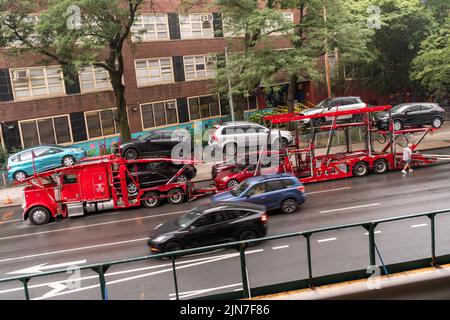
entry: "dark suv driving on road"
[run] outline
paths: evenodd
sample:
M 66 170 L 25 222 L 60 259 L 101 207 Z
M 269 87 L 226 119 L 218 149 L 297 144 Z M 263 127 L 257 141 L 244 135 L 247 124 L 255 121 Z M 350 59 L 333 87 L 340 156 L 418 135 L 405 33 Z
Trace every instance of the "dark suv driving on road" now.
M 205 246 L 234 241 L 240 241 L 253 239 L 264 237 L 267 233 L 267 217 L 265 207 L 258 205 L 243 203 L 238 203 L 216 202 L 217 203 L 203 205 L 191 210 L 175 220 L 170 221 L 161 225 L 157 226 L 150 236 L 148 243 L 151 252 L 158 253 L 181 250 L 189 248 Z

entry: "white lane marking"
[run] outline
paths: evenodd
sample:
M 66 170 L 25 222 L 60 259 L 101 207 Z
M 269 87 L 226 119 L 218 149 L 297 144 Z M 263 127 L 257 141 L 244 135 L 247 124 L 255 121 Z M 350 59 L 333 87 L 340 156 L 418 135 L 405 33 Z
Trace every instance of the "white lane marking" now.
M 329 238 L 325 239 L 317 240 L 318 243 L 333 241 L 337 240 L 337 238 Z
M 232 290 L 235 292 L 244 290 L 242 289 L 244 288 L 239 288 L 237 289 Z
M 8 220 L 0 221 L 0 225 L 3 224 L 9 223 L 22 221 L 22 219 L 16 219 L 12 220 Z
M 117 245 L 128 243 L 143 241 L 148 240 L 148 238 L 141 238 L 139 239 L 135 239 L 117 242 L 101 244 L 97 245 L 82 247 L 69 249 L 50 252 L 47 252 L 30 255 L 18 257 L 8 258 L 0 260 L 0 263 L 5 262 L 17 260 L 19 260 L 31 258 L 42 256 L 59 254 L 60 253 L 64 253 L 68 252 L 85 250 L 95 248 Z
M 51 265 L 47 265 L 47 263 L 45 263 L 27 268 L 15 271 L 8 273 L 9 274 L 30 274 L 43 273 L 43 270 L 57 269 L 58 268 L 74 266 L 79 266 L 86 263 L 86 260 L 80 260 L 78 261 L 74 261 Z
M 429 224 L 424 223 L 423 224 L 411 225 L 411 228 L 418 228 L 427 226 Z
M 350 207 L 335 209 L 323 211 L 320 211 L 320 213 L 329 213 L 339 211 L 351 210 L 355 209 L 368 207 L 373 206 L 377 206 L 381 204 L 379 203 L 374 203 L 370 204 L 364 205 Z
M 271 248 L 274 250 L 277 250 L 282 249 L 289 248 L 289 245 L 282 245 L 284 246 L 279 246 Z
M 342 187 L 344 188 L 339 188 L 327 190 L 319 191 L 308 192 L 306 193 L 307 195 L 314 194 L 330 192 L 343 190 L 347 190 L 353 188 L 351 187 Z
M 230 288 L 243 285 L 241 284 L 243 283 L 239 283 L 237 284 L 227 285 L 223 286 L 205 289 L 201 289 L 193 291 L 183 292 L 184 293 L 179 293 L 179 298 L 183 299 L 186 298 L 214 291 L 224 289 Z M 175 292 L 168 295 L 171 296 L 176 296 Z M 175 297 L 174 297 L 169 300 L 174 300 L 177 298 Z
M 149 273 L 126 278 L 124 278 L 112 281 L 106 282 L 107 286 L 132 280 L 134 280 L 159 274 L 171 272 L 173 271 L 171 267 L 169 268 Z M 209 263 L 216 262 L 227 259 L 233 257 L 238 257 L 239 253 L 231 254 L 226 257 L 217 258 L 199 262 L 181 266 L 176 269 L 178 270 L 188 268 L 195 266 Z M 99 287 L 100 285 L 98 284 L 84 287 L 56 294 L 53 296 L 59 296 L 87 290 Z M 31 300 L 41 300 L 46 298 L 42 296 L 37 298 Z
M 149 270 L 166 267 L 170 267 L 172 266 L 171 262 L 166 264 L 164 264 L 153 266 L 124 270 L 115 272 L 105 273 L 105 277 L 110 277 L 123 274 L 132 273 L 136 272 Z M 29 289 L 51 286 L 51 285 L 59 283 L 63 283 L 75 281 L 81 281 L 93 279 L 98 279 L 97 275 L 92 276 L 88 276 L 74 279 L 70 279 L 58 281 L 51 282 L 29 286 Z M 240 254 L 236 253 L 233 253 L 231 254 L 227 254 L 216 256 L 206 257 L 195 259 L 183 261 L 178 261 L 177 266 L 191 263 L 196 262 L 214 259 L 222 257 L 236 256 Z M 23 286 L 15 288 L 0 291 L 0 294 L 3 294 L 18 291 L 23 291 Z M 261 252 L 261 250 L 252 250 L 245 253 L 250 254 L 254 253 Z
M 383 232 L 382 231 L 375 231 L 374 234 L 378 234 Z M 369 235 L 368 231 L 367 233 L 366 231 L 365 235 Z
M 59 229 L 46 231 L 32 233 L 19 235 L 4 237 L 0 238 L 0 240 L 14 239 L 17 238 L 27 237 L 44 234 L 60 232 L 71 230 L 73 230 L 93 227 L 106 225 L 111 224 L 127 222 L 138 220 L 155 218 L 158 217 L 171 215 L 188 212 L 186 211 L 179 211 L 177 212 L 167 213 L 165 214 L 153 215 L 141 217 L 126 219 L 107 222 L 98 223 L 94 224 L 81 226 L 66 228 Z
M 52 297 L 57 294 L 63 291 L 68 288 L 68 286 L 61 283 L 54 283 L 49 285 L 49 287 L 54 289 L 44 294 L 43 297 L 47 298 Z

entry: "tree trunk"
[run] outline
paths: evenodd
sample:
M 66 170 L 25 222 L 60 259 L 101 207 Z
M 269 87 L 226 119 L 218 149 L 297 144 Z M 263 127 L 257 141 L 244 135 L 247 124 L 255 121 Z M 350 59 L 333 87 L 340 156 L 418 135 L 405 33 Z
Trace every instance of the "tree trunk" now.
M 234 111 L 235 121 L 243 121 L 244 119 L 244 109 L 242 104 L 234 104 Z
M 131 140 L 131 134 L 128 121 L 128 115 L 126 102 L 125 97 L 125 87 L 122 82 L 122 75 L 118 74 L 113 74 L 115 75 L 111 75 L 111 81 L 114 91 L 117 109 L 117 121 L 119 128 L 122 142 Z
M 296 74 L 292 74 L 294 75 L 291 75 L 289 81 L 288 94 L 287 105 L 288 109 L 288 113 L 293 113 L 294 111 L 295 98 L 298 86 L 297 82 L 298 80 L 298 78 Z

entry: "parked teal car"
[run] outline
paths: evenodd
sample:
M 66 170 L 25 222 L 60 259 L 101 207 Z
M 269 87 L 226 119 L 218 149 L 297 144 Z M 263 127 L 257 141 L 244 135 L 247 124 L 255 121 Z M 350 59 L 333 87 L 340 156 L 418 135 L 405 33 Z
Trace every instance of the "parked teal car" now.
M 63 166 L 73 166 L 78 161 L 86 157 L 86 152 L 84 149 L 59 146 L 55 145 L 42 145 L 40 146 L 34 147 L 24 150 L 9 157 L 7 169 L 8 171 L 8 178 L 11 180 L 21 181 L 34 174 L 34 169 L 37 172 L 42 172 Z

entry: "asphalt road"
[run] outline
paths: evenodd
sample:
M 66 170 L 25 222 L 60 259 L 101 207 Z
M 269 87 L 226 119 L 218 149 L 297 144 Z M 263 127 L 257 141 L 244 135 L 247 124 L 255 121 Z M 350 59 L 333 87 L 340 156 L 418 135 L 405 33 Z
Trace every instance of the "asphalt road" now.
M 0 209 L 0 278 L 27 273 L 26 268 L 40 266 L 40 270 L 52 270 L 73 264 L 80 265 L 143 256 L 148 254 L 146 242 L 150 230 L 167 220 L 176 218 L 189 209 L 209 200 L 205 198 L 177 206 L 164 205 L 155 209 L 137 209 L 109 212 L 61 221 L 38 227 L 20 221 L 20 208 Z M 307 201 L 295 214 L 285 215 L 274 213 L 269 218 L 269 235 L 274 235 L 336 225 L 360 222 L 403 215 L 450 208 L 450 163 L 416 169 L 413 173 L 406 176 L 397 171 L 380 176 L 375 175 L 307 185 Z M 242 290 L 238 253 L 232 249 L 184 257 L 177 261 L 177 275 L 181 298 L 185 299 L 234 290 Z M 251 286 L 259 286 L 298 279 L 307 277 L 306 248 L 304 238 L 290 238 L 260 244 L 249 249 L 247 255 L 248 269 Z M 112 267 L 107 273 L 108 297 L 112 299 L 173 299 L 175 292 L 170 260 L 152 260 Z M 313 235 L 311 241 L 314 276 L 365 268 L 369 265 L 368 248 L 368 236 L 362 227 Z M 384 224 L 377 227 L 376 243 L 386 264 L 427 257 L 430 255 L 430 222 L 426 217 Z M 38 278 L 30 281 L 30 294 L 32 299 L 100 299 L 100 292 L 96 274 L 92 271 Z M 450 253 L 450 215 L 437 216 L 437 255 Z M 0 299 L 24 299 L 22 284 L 18 283 L 0 284 Z M 447 148 L 439 153 L 449 153 Z

